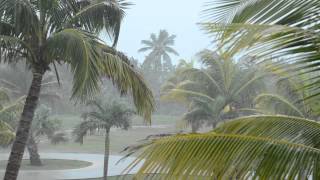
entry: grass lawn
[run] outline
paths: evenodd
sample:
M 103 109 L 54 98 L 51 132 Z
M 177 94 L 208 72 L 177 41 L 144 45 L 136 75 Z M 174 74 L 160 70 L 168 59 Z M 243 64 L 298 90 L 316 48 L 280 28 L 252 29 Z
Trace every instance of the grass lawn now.
M 179 117 L 170 116 L 162 115 L 154 115 L 152 119 L 152 126 L 146 126 L 142 118 L 138 117 L 134 117 L 132 124 L 134 126 L 127 131 L 119 129 L 112 129 L 110 136 L 111 144 L 110 148 L 112 155 L 120 155 L 121 152 L 126 146 L 136 144 L 140 140 L 145 139 L 147 136 L 152 135 L 168 133 L 175 133 L 180 131 L 176 125 Z M 96 135 L 94 136 L 87 136 L 84 141 L 83 145 L 76 143 L 71 139 L 67 143 L 55 145 L 50 144 L 46 139 L 41 140 L 38 147 L 40 152 L 58 152 L 75 153 L 95 153 L 104 154 L 104 135 Z M 63 129 L 70 134 L 75 125 L 82 121 L 80 116 L 70 115 L 61 115 L 52 117 L 61 120 L 63 125 Z M 63 163 L 62 164 L 60 160 L 59 164 L 49 166 L 45 166 L 42 168 L 49 168 L 70 169 L 70 165 L 74 166 L 74 164 L 67 163 Z M 127 176 L 108 177 L 109 180 L 132 180 L 134 177 L 129 175 Z M 28 165 L 30 161 L 23 161 L 23 168 L 30 168 Z M 5 149 L 1 149 L 0 152 L 4 153 L 8 153 L 10 151 L 10 147 Z M 4 168 L 5 161 L 0 162 L 0 168 Z M 92 180 L 102 180 L 102 178 L 98 179 L 89 179 Z M 46 162 L 44 159 L 44 165 Z
M 58 119 L 62 121 L 63 125 L 63 129 L 66 130 L 74 128 L 76 125 L 82 121 L 81 117 L 76 115 L 57 115 L 50 117 L 53 118 Z M 177 122 L 179 119 L 180 118 L 175 116 L 161 115 L 153 115 L 152 118 L 152 125 L 170 125 L 175 126 Z M 132 121 L 132 125 L 135 126 L 139 126 L 146 125 L 143 119 L 139 116 L 134 116 Z
M 84 161 L 72 160 L 54 160 L 42 159 L 43 166 L 31 166 L 29 160 L 24 160 L 22 161 L 21 170 L 56 170 L 73 169 L 77 169 L 87 167 L 91 165 L 92 163 Z M 2 160 L 1 162 L 0 160 L 0 169 L 2 170 L 6 168 L 7 162 Z
M 119 129 L 112 129 L 110 138 L 111 142 L 111 154 L 115 155 L 119 154 L 123 149 L 129 145 L 135 144 L 140 140 L 144 139 L 148 136 L 151 135 L 167 133 L 174 133 L 178 131 L 176 127 L 176 123 L 179 118 L 172 116 L 164 116 L 154 115 L 152 122 L 152 126 L 144 126 L 144 121 L 140 118 L 136 116 L 133 120 L 133 127 L 127 131 Z M 83 145 L 76 143 L 71 139 L 65 144 L 52 145 L 45 140 L 39 144 L 39 150 L 42 152 L 60 152 L 83 153 L 104 153 L 104 136 L 94 135 L 96 136 L 87 136 L 84 141 Z M 53 117 L 62 120 L 64 130 L 66 130 L 70 133 L 72 129 L 75 125 L 81 121 L 80 117 L 68 115 L 64 115 L 62 116 L 57 116 Z
M 167 133 L 172 133 L 176 132 L 175 127 L 160 128 L 141 127 L 137 128 L 133 128 L 126 131 L 118 129 L 112 129 L 110 136 L 111 145 L 110 149 L 112 154 L 119 154 L 123 149 L 129 145 L 135 144 L 140 140 L 145 139 L 147 136 L 156 134 Z M 46 141 L 41 142 L 39 145 L 39 150 L 42 152 L 62 152 L 95 153 L 104 153 L 104 136 L 102 135 L 100 136 L 96 135 L 94 136 L 87 136 L 84 140 L 84 144 L 75 143 L 72 139 L 68 142 L 63 144 L 53 145 Z

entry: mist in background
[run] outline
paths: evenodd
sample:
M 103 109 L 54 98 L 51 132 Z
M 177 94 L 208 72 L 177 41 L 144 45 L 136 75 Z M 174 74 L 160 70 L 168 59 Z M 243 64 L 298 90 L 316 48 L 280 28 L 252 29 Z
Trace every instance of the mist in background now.
M 175 48 L 179 53 L 181 57 L 173 57 L 173 62 L 175 65 L 180 58 L 189 59 L 202 49 L 210 47 L 210 38 L 202 31 L 197 23 L 201 22 L 201 10 L 203 10 L 203 6 L 208 0 L 187 1 L 183 0 L 131 0 L 130 2 L 135 3 L 127 11 L 125 19 L 121 29 L 120 39 L 118 45 L 118 49 L 131 57 L 132 56 L 142 62 L 143 62 L 146 54 L 138 53 L 138 50 L 141 46 L 140 40 L 149 39 L 151 33 L 159 33 L 159 29 L 166 29 L 171 34 L 177 35 L 175 43 Z M 108 37 L 103 36 L 103 40 Z

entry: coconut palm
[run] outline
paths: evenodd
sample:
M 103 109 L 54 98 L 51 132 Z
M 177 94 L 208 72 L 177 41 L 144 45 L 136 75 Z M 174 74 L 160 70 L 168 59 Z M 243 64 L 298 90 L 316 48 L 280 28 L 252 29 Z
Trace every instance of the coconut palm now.
M 127 108 L 123 105 L 118 103 L 115 101 L 111 103 L 106 104 L 98 100 L 95 100 L 88 103 L 88 106 L 92 106 L 92 111 L 87 112 L 81 115 L 85 119 L 74 129 L 73 133 L 76 137 L 77 142 L 83 143 L 83 139 L 90 131 L 91 133 L 95 130 L 105 130 L 105 142 L 104 175 L 103 173 L 104 180 L 106 180 L 108 175 L 109 154 L 110 142 L 109 138 L 110 134 L 110 128 L 114 127 L 126 129 L 130 126 L 130 118 L 133 113 L 133 111 Z
M 236 109 L 252 105 L 252 100 L 259 92 L 263 88 L 263 83 L 261 80 L 264 74 L 260 73 L 255 69 L 241 68 L 240 65 L 233 60 L 226 60 L 211 51 L 205 51 L 201 53 L 200 63 L 205 67 L 201 68 L 183 68 L 177 71 L 177 74 L 170 79 L 168 81 L 162 88 L 162 99 L 173 101 L 180 101 L 188 106 L 188 112 L 183 116 L 183 120 L 187 121 L 191 126 L 193 132 L 197 131 L 203 123 L 207 122 L 214 127 L 219 121 L 232 118 L 238 116 Z
M 146 52 L 150 51 L 150 52 L 146 57 L 145 62 L 144 60 L 143 66 L 148 67 L 148 69 L 150 69 L 155 72 L 168 72 L 172 71 L 173 68 L 172 63 L 170 56 L 170 54 L 177 55 L 179 55 L 176 50 L 175 51 L 172 47 L 174 44 L 176 36 L 174 35 L 169 35 L 169 33 L 165 30 L 160 30 L 159 35 L 153 34 L 150 35 L 150 40 L 142 40 L 141 42 L 144 46 L 143 48 L 139 49 L 139 52 Z
M 151 91 L 149 90 L 140 74 L 135 71 L 131 66 L 127 57 L 102 41 L 97 36 L 102 29 L 106 29 L 110 36 L 114 40 L 113 47 L 115 47 L 119 34 L 121 22 L 124 16 L 124 9 L 127 7 L 128 3 L 122 0 L 99 0 L 95 1 L 87 0 L 80 1 L 74 0 L 59 1 L 55 0 L 0 0 L 0 31 L 1 63 L 16 63 L 16 61 L 24 61 L 28 66 L 32 72 L 33 77 L 19 125 L 17 131 L 15 140 L 13 144 L 4 179 L 7 180 L 13 180 L 17 179 L 18 173 L 31 126 L 32 121 L 39 97 L 42 81 L 46 72 L 50 70 L 55 70 L 55 63 L 68 64 L 74 76 L 73 83 L 72 98 L 83 102 L 87 99 L 92 98 L 95 93 L 99 90 L 99 78 L 104 75 L 112 80 L 122 93 L 132 92 L 135 105 L 139 114 L 143 114 L 144 118 L 149 120 L 153 109 L 153 100 Z M 58 79 L 59 81 L 59 75 L 56 73 Z

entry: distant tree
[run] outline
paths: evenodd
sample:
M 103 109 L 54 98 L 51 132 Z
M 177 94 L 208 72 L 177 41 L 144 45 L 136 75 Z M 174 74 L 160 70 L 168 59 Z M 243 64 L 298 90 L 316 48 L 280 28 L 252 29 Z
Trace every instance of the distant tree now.
M 154 34 L 151 34 L 150 39 L 151 40 L 142 40 L 141 43 L 145 46 L 140 49 L 139 48 L 139 52 L 149 52 L 142 66 L 146 69 L 150 70 L 152 72 L 157 73 L 161 75 L 161 73 L 170 72 L 173 70 L 172 60 L 171 59 L 170 54 L 177 55 L 175 56 L 179 55 L 177 51 L 171 47 L 174 45 L 176 36 L 175 35 L 171 35 L 165 30 L 160 30 L 159 34 L 158 35 Z
M 191 67 L 194 65 L 181 64 L 175 75 L 168 80 L 162 88 L 162 100 L 178 101 L 188 106 L 188 112 L 184 114 L 182 119 L 191 125 L 193 132 L 197 131 L 202 124 L 208 123 L 215 127 L 218 122 L 225 119 L 230 119 L 239 116 L 237 109 L 245 107 L 253 107 L 253 99 L 260 91 L 264 86 L 264 82 L 262 81 L 263 73 L 259 74 L 257 70 L 253 68 L 242 68 L 241 65 L 234 60 L 230 59 L 223 59 L 223 57 L 211 51 L 206 50 L 200 53 L 200 58 L 199 60 L 203 68 Z
M 140 52 L 145 52 L 147 53 L 144 61 L 141 66 L 141 70 L 153 91 L 155 98 L 156 102 L 157 112 L 164 112 L 168 104 L 164 105 L 160 100 L 160 87 L 173 72 L 175 67 L 172 64 L 172 60 L 170 55 L 178 55 L 178 52 L 174 48 L 175 41 L 176 37 L 175 35 L 171 35 L 165 30 L 160 30 L 158 34 L 153 33 L 150 35 L 150 39 L 146 40 L 142 40 L 141 43 L 144 46 L 137 51 Z
M 300 77 L 296 77 L 284 78 L 274 74 L 270 77 L 265 80 L 268 81 L 268 87 L 265 92 L 258 95 L 254 100 L 254 109 L 242 109 L 245 111 L 250 111 L 256 114 L 277 115 L 285 115 L 305 118 L 312 119 L 316 119 L 318 114 L 317 112 L 319 109 L 319 99 L 315 98 L 307 102 L 302 100 L 309 96 L 308 90 L 302 90 L 301 87 L 303 87 L 310 82 L 302 81 Z
M 77 125 L 73 132 L 76 138 L 76 142 L 83 143 L 83 138 L 90 132 L 97 130 L 105 130 L 105 147 L 104 170 L 104 180 L 107 180 L 108 172 L 109 152 L 110 144 L 109 135 L 111 127 L 116 127 L 126 129 L 128 129 L 130 125 L 131 117 L 134 112 L 123 105 L 115 101 L 111 103 L 104 103 L 100 100 L 93 100 L 95 101 L 90 101 L 87 105 L 93 109 L 90 111 L 82 114 L 84 121 Z

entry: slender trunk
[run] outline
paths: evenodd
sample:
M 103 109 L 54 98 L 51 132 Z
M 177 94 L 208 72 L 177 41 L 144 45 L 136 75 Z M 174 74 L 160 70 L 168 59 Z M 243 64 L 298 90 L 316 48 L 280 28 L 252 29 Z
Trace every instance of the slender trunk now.
M 27 141 L 28 141 L 29 133 L 34 115 L 34 113 L 38 103 L 41 86 L 41 84 L 45 71 L 40 69 L 36 69 L 33 73 L 33 78 L 29 92 L 25 102 L 24 108 L 21 116 L 19 124 L 17 129 L 15 141 L 14 141 L 7 166 L 5 174 L 4 180 L 16 180 L 18 176 L 18 174 L 23 156 Z
M 109 157 L 109 151 L 110 143 L 109 136 L 110 128 L 108 128 L 106 129 L 105 142 L 105 147 L 104 162 L 104 176 L 103 176 L 104 178 L 102 179 L 107 180 L 108 175 L 108 171 Z
M 29 153 L 30 163 L 33 166 L 42 166 L 42 164 L 38 150 L 37 144 L 33 136 L 31 135 L 29 138 L 28 142 L 27 143 L 27 148 Z

